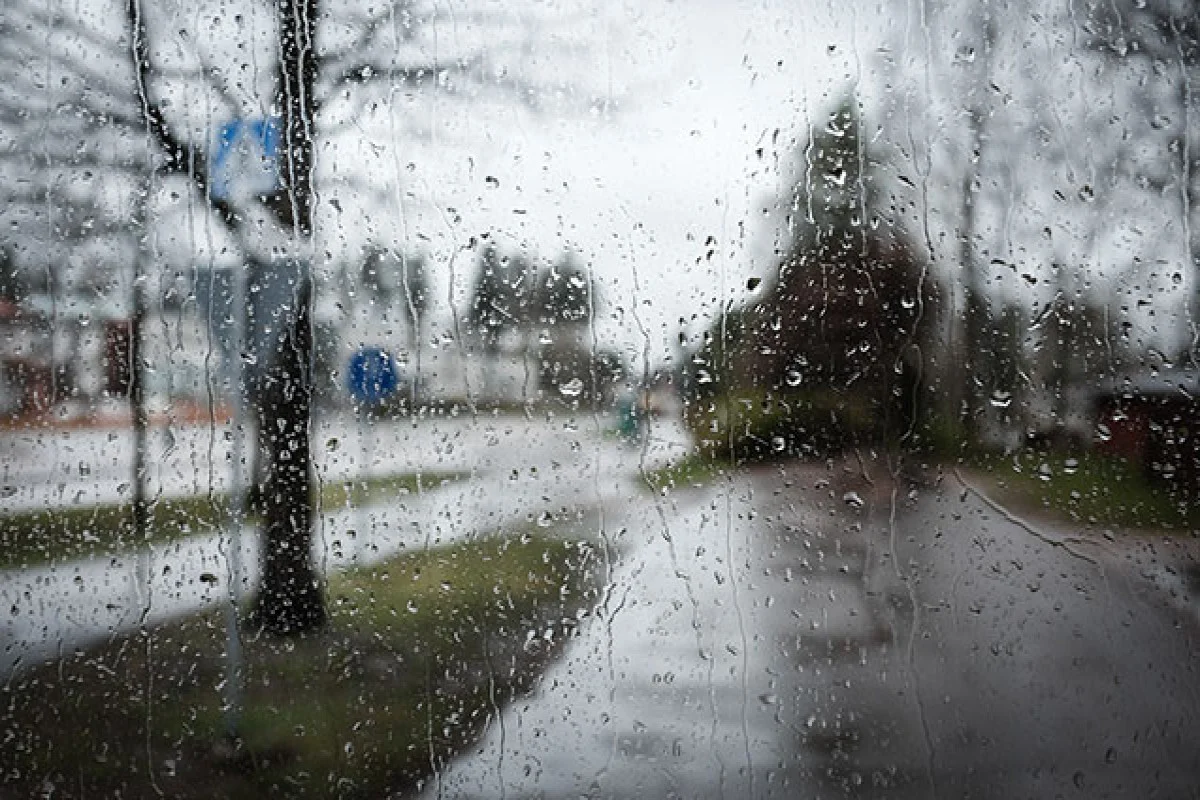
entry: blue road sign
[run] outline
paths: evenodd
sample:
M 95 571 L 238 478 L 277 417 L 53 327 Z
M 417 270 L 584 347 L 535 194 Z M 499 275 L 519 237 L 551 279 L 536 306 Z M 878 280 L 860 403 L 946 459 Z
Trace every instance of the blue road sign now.
M 283 124 L 277 116 L 263 119 L 238 119 L 221 126 L 210 163 L 210 193 L 215 198 L 229 200 L 235 188 L 252 193 L 269 193 L 278 188 L 279 180 L 278 158 Z
M 399 375 L 394 361 L 390 354 L 380 348 L 372 347 L 363 347 L 354 353 L 350 360 L 348 372 L 348 389 L 357 402 L 378 402 L 387 398 L 397 390 L 399 383 Z

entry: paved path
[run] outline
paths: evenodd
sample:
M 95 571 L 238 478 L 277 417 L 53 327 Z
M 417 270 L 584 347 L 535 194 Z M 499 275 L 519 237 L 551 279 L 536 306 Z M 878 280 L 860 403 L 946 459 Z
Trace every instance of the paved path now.
M 639 509 L 615 503 L 605 528 L 620 548 L 606 600 L 534 691 L 493 720 L 485 738 L 429 781 L 422 798 L 746 797 L 1195 797 L 1200 789 L 1200 634 L 1195 620 L 1129 563 L 1091 541 L 1056 547 L 1054 531 L 1017 526 L 961 485 L 892 488 L 881 475 L 874 485 L 840 468 L 799 465 L 762 471 L 704 490 L 685 490 Z
M 1191 549 L 1160 536 L 1124 537 L 1019 520 L 950 475 L 931 485 L 892 484 L 878 465 L 865 481 L 857 465 L 799 464 L 760 470 L 654 496 L 638 482 L 638 466 L 682 453 L 687 439 L 677 427 L 659 427 L 647 453 L 622 447 L 586 415 L 580 418 L 462 418 L 375 429 L 379 471 L 470 470 L 474 479 L 372 508 L 324 515 L 317 553 L 329 569 L 461 537 L 547 522 L 605 542 L 608 555 L 606 595 L 535 689 L 491 721 L 484 738 L 446 766 L 425 786 L 424 797 L 983 797 L 1197 797 L 1200 786 L 1200 633 L 1193 587 L 1178 579 Z M 212 533 L 139 554 L 0 574 L 4 669 L 139 623 L 224 601 L 229 586 L 221 537 Z M 324 480 L 343 480 L 358 470 L 356 426 L 336 423 L 318 434 Z M 253 537 L 246 537 L 245 563 L 254 565 Z
M 589 416 L 526 417 L 484 416 L 372 425 L 372 473 L 461 471 L 471 477 L 418 495 L 405 495 L 365 508 L 320 514 L 314 546 L 316 559 L 324 571 L 367 564 L 400 552 L 503 531 L 543 526 L 591 537 L 597 526 L 595 509 L 617 497 L 635 493 L 640 464 L 651 468 L 685 452 L 687 436 L 677 422 L 660 421 L 643 448 L 631 447 L 604 434 L 606 419 Z M 230 531 L 198 530 L 171 542 L 106 556 L 22 569 L 0 570 L 0 616 L 0 679 L 18 668 L 145 622 L 151 623 L 228 601 L 232 572 Z M 324 482 L 337 483 L 356 477 L 361 464 L 357 425 L 325 421 L 314 440 L 323 452 L 316 469 Z M 241 569 L 238 591 L 247 593 L 257 581 L 259 554 L 255 531 L 247 529 L 240 534 Z M 192 430 L 177 433 L 176 442 L 191 442 L 195 447 L 172 457 L 174 466 L 207 459 L 207 432 Z M 106 431 L 81 440 L 75 431 L 57 443 L 42 442 L 41 447 L 76 448 L 94 457 L 97 451 L 81 444 L 107 441 Z
M 337 483 L 365 474 L 459 470 L 494 471 L 506 465 L 516 469 L 541 466 L 543 480 L 551 470 L 607 470 L 600 433 L 616 423 L 609 414 L 543 412 L 530 417 L 484 413 L 434 416 L 417 420 L 376 420 L 363 427 L 351 413 L 327 414 L 315 420 L 312 438 L 314 467 L 321 481 Z M 132 435 L 128 428 L 41 429 L 0 431 L 0 513 L 65 505 L 84 506 L 125 501 L 129 498 L 133 454 Z M 227 490 L 232 476 L 232 425 L 218 422 L 212 425 L 175 425 L 151 430 L 147 447 L 149 495 L 177 496 Z M 659 419 L 649 459 L 659 459 L 667 452 L 681 456 L 687 439 L 677 422 Z M 621 463 L 630 463 L 626 452 Z

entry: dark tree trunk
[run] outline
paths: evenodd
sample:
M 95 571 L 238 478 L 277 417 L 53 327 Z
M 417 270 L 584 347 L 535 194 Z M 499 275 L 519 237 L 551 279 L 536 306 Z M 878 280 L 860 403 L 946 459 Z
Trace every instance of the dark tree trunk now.
M 961 345 L 964 352 L 956 362 L 961 373 L 951 384 L 949 396 L 968 442 L 977 442 L 980 432 L 980 415 L 983 402 L 980 392 L 993 356 L 983 351 L 983 334 L 988 315 L 987 293 L 984 287 L 975 238 L 978 233 L 978 199 L 976 185 L 982 172 L 986 146 L 986 109 L 981 106 L 970 109 L 968 120 L 970 135 L 967 168 L 964 173 L 961 188 L 960 255 L 964 296 Z M 994 35 L 989 25 L 984 35 L 989 52 Z M 990 81 L 990 58 L 982 74 Z
M 265 469 L 260 501 L 263 514 L 263 573 L 257 611 L 259 620 L 269 632 L 295 635 L 323 624 L 325 617 L 321 583 L 312 563 L 312 499 L 314 495 L 309 440 L 313 388 L 311 311 L 312 286 L 309 268 L 303 262 L 292 262 L 286 268 L 275 264 L 272 282 L 289 286 L 294 301 L 277 316 L 283 331 L 266 371 L 257 403 L 260 450 Z M 302 251 L 312 232 L 312 184 L 316 55 L 314 31 L 317 18 L 317 0 L 279 0 L 280 60 L 278 82 L 278 105 L 282 115 L 281 190 L 272 198 L 271 207 L 281 224 L 291 227 L 295 245 Z
M 250 264 L 260 275 L 257 298 L 270 297 L 275 307 L 258 309 L 264 318 L 256 322 L 275 333 L 258 355 L 265 366 L 254 393 L 259 431 L 258 455 L 262 476 L 257 507 L 264 519 L 262 586 L 255 614 L 269 631 L 288 634 L 299 633 L 321 624 L 325 617 L 321 586 L 311 562 L 313 477 L 310 460 L 309 435 L 313 380 L 311 319 L 312 289 L 309 266 L 293 256 L 306 250 L 312 234 L 312 179 L 316 109 L 314 93 L 318 54 L 314 43 L 319 0 L 277 0 L 280 60 L 278 65 L 276 106 L 283 119 L 279 160 L 281 190 L 264 200 L 282 227 L 291 229 L 295 254 L 268 265 Z M 176 135 L 150 90 L 154 53 L 149 44 L 140 0 L 126 0 L 125 9 L 142 118 L 148 134 L 159 143 L 166 158 L 159 170 L 164 174 L 187 175 L 231 233 L 246 240 L 246 217 L 228 200 L 211 194 L 207 157 Z
M 292 318 L 294 324 L 279 349 L 265 379 L 257 406 L 261 453 L 266 468 L 260 505 L 263 513 L 263 572 L 258 604 L 258 618 L 269 631 L 281 634 L 301 633 L 323 624 L 325 613 L 320 580 L 312 565 L 312 481 L 309 439 L 312 392 L 310 357 L 312 345 L 308 302 L 301 302 Z M 297 285 L 299 297 L 307 297 L 311 288 L 306 276 Z

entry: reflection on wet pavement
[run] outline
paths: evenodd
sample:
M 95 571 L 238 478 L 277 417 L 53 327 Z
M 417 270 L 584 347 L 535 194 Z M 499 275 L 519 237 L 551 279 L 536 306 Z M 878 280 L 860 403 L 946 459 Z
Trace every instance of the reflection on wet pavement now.
M 428 492 L 402 495 L 372 506 L 323 513 L 317 522 L 316 557 L 323 570 L 373 563 L 406 549 L 421 548 L 506 530 L 550 526 L 564 534 L 594 532 L 598 491 L 610 498 L 637 492 L 637 464 L 657 465 L 682 453 L 687 438 L 678 424 L 663 421 L 641 450 L 603 436 L 604 419 L 585 414 L 527 418 L 483 415 L 372 425 L 372 473 L 464 471 L 472 477 Z M 177 540 L 99 558 L 0 571 L 0 607 L 10 610 L 0 623 L 0 676 L 102 637 L 229 601 L 229 531 L 198 531 Z M 88 479 L 99 476 L 109 482 L 72 484 L 74 492 L 89 491 L 93 502 L 118 500 L 118 495 L 104 493 L 119 475 L 104 473 L 102 445 L 110 431 L 71 431 L 57 441 L 42 435 L 35 450 L 46 458 L 20 462 L 34 484 L 45 460 L 69 446 L 77 459 L 89 460 Z M 320 441 L 338 441 L 337 447 L 325 447 L 315 468 L 323 484 L 338 484 L 357 477 L 363 450 L 353 420 L 326 420 L 318 431 Z M 172 434 L 178 446 L 163 474 L 190 474 L 193 462 L 213 456 L 207 449 L 209 430 L 201 427 Z M 244 570 L 238 588 L 245 595 L 257 584 L 258 546 L 254 530 L 247 526 L 240 537 Z M 0 447 L 28 447 L 31 440 L 24 434 L 0 439 Z M 187 485 L 167 482 L 162 488 L 168 493 L 186 492 Z M 214 472 L 213 490 L 225 487 L 226 472 Z
M 663 420 L 643 451 L 606 437 L 597 421 L 518 418 L 447 419 L 427 428 L 394 427 L 377 445 L 379 470 L 469 470 L 472 479 L 371 507 L 326 513 L 319 524 L 318 555 L 326 569 L 369 563 L 400 551 L 501 531 L 538 528 L 599 543 L 606 583 L 599 602 L 531 691 L 489 719 L 484 736 L 427 780 L 422 797 L 893 797 L 1194 796 L 1200 781 L 1200 688 L 1200 620 L 1175 541 L 1149 537 L 1118 539 L 1092 529 L 1067 532 L 1015 517 L 948 473 L 936 482 L 892 481 L 882 461 L 796 463 L 717 475 L 709 485 L 648 492 L 642 472 L 686 451 L 686 435 Z M 1 626 L 6 672 L 120 630 L 226 601 L 226 544 L 215 532 L 124 556 L 10 572 L 0 582 L 0 600 L 13 610 Z M 341 431 L 337 458 L 322 462 L 323 479 L 334 483 L 353 475 L 354 432 Z M 255 564 L 254 537 L 244 536 L 244 564 Z
M 1121 582 L 1122 565 L 1090 563 L 1027 534 L 970 493 L 890 483 L 881 467 L 873 481 L 842 465 L 809 464 L 770 468 L 659 498 L 654 508 L 621 508 L 606 515 L 606 529 L 616 545 L 609 592 L 562 659 L 544 675 L 537 690 L 493 720 L 487 738 L 431 779 L 422 797 L 979 797 L 1048 796 L 1080 790 L 1092 796 L 1136 797 L 1150 787 L 1170 796 L 1192 796 L 1200 778 L 1195 673 L 1200 661 L 1196 619 L 1178 614 L 1148 583 Z

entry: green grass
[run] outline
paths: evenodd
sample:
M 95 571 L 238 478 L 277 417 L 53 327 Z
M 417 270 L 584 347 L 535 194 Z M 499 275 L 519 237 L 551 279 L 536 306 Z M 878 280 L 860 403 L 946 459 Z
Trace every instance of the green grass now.
M 680 487 L 699 487 L 711 483 L 714 479 L 731 471 L 733 467 L 729 461 L 697 453 L 692 453 L 679 460 L 659 469 L 647 473 L 645 477 L 649 489 L 655 492 Z
M 719 458 L 732 456 L 739 463 L 767 463 L 800 458 L 824 457 L 841 452 L 863 443 L 884 443 L 900 435 L 901 430 L 887 430 L 884 409 L 870 395 L 852 391 L 841 392 L 823 388 L 781 394 L 746 388 L 732 391 L 693 403 L 687 408 L 684 417 L 695 438 L 697 451 Z
M 53 784 L 56 796 L 155 796 L 157 787 L 167 797 L 378 797 L 416 784 L 480 734 L 506 704 L 530 689 L 596 595 L 594 550 L 589 545 L 526 534 L 455 545 L 401 556 L 383 564 L 336 575 L 328 585 L 329 624 L 303 638 L 281 639 L 262 634 L 245 638 L 245 692 L 237 739 L 226 739 L 221 687 L 225 679 L 224 642 L 219 615 L 210 613 L 109 640 L 95 649 L 68 655 L 22 675 L 0 689 L 0 726 L 9 733 L 0 742 L 0 795 L 33 796 Z
M 136 541 L 133 532 L 131 503 L 122 503 L 83 507 L 66 506 L 0 515 L 0 568 L 11 568 L 87 557 L 108 556 L 135 548 L 144 542 Z M 149 542 L 160 542 L 217 530 L 223 523 L 229 507 L 230 495 L 224 491 L 211 494 L 161 498 L 149 504 Z M 364 481 L 322 485 L 319 504 L 324 511 L 335 511 L 347 506 L 383 502 L 401 495 L 418 493 L 469 477 L 469 473 L 453 472 L 407 473 L 372 477 Z
M 1146 479 L 1139 468 L 1122 460 L 1093 454 L 1077 456 L 1023 451 L 1011 457 L 990 456 L 979 459 L 977 465 L 992 475 L 1004 500 L 1066 516 L 1076 522 L 1118 527 L 1175 530 L 1200 529 L 1200 507 L 1195 501 L 1176 494 L 1166 486 L 1155 485 Z

